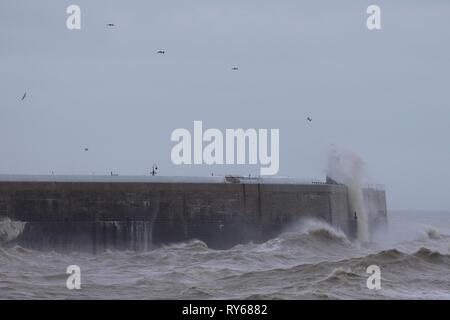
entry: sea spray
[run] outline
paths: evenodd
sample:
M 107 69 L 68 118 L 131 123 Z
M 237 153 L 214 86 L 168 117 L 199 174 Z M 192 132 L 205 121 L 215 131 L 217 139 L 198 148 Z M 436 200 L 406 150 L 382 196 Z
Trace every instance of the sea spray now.
M 450 299 L 450 283 L 448 275 L 450 268 L 450 253 L 449 248 L 450 224 L 449 213 L 421 212 L 406 212 L 396 217 L 396 212 L 392 213 L 399 228 L 403 226 L 418 226 L 418 235 L 408 239 L 402 238 L 400 243 L 385 244 L 373 243 L 369 246 L 339 240 L 341 233 L 325 222 L 297 223 L 291 229 L 275 238 L 260 244 L 242 244 L 227 250 L 213 250 L 201 241 L 195 240 L 162 246 L 148 252 L 128 250 L 111 250 L 95 255 L 91 253 L 42 251 L 24 249 L 18 246 L 0 246 L 0 299 L 74 299 L 74 293 L 63 284 L 67 278 L 65 271 L 67 266 L 75 263 L 81 266 L 89 280 L 89 290 L 82 292 L 85 299 L 188 299 L 250 299 L 254 298 L 283 299 Z M 383 290 L 367 290 L 366 281 L 370 275 L 365 272 L 371 264 L 380 265 L 382 274 L 381 283 Z M 438 239 L 431 239 L 420 234 L 430 226 L 440 233 Z M 396 226 L 388 231 L 398 235 Z M 420 218 L 427 220 L 424 225 Z
M 369 242 L 370 238 L 367 209 L 364 204 L 363 195 L 364 161 L 356 153 L 345 151 L 338 152 L 333 145 L 329 152 L 327 170 L 327 176 L 335 181 L 346 185 L 348 189 L 349 204 L 351 212 L 356 215 L 357 223 L 357 237 L 360 242 Z
M 12 219 L 6 218 L 0 218 L 0 243 L 8 242 L 13 240 L 17 238 L 23 231 L 25 226 L 25 222 L 15 221 L 10 220 Z

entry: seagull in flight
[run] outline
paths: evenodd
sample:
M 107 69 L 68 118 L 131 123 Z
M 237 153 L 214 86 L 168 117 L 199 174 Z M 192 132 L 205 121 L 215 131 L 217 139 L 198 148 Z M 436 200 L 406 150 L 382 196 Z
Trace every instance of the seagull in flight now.
M 86 152 L 90 150 L 86 147 L 85 149 L 84 147 L 84 151 L 86 151 Z
M 164 50 L 161 50 L 157 51 L 157 54 L 165 54 L 165 51 Z
M 233 72 L 234 71 L 237 71 L 238 69 L 238 67 L 232 67 Z
M 22 102 L 26 97 L 27 95 L 26 91 L 21 99 Z
M 307 117 L 307 120 L 310 122 L 312 122 L 312 118 L 311 117 Z
M 106 25 L 109 27 L 114 27 L 115 25 L 116 24 L 110 23 Z

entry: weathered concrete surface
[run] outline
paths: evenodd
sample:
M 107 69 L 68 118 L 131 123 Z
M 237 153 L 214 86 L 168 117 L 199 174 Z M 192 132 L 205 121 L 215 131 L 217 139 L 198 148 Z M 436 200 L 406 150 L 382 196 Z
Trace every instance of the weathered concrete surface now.
M 342 185 L 320 184 L 300 184 L 290 180 L 230 179 L 219 178 L 211 179 L 188 179 L 160 178 L 156 179 L 110 178 L 91 178 L 19 177 L 0 176 L 0 217 L 8 217 L 13 220 L 26 222 L 24 231 L 17 240 L 20 245 L 34 249 L 75 250 L 97 252 L 107 249 L 124 249 L 145 250 L 157 245 L 191 239 L 200 239 L 213 248 L 225 248 L 250 241 L 261 242 L 276 236 L 288 226 L 302 218 L 311 217 L 329 222 L 353 237 L 352 216 L 349 211 L 346 187 Z M 379 207 L 386 208 L 383 195 L 368 193 L 374 212 L 379 212 Z

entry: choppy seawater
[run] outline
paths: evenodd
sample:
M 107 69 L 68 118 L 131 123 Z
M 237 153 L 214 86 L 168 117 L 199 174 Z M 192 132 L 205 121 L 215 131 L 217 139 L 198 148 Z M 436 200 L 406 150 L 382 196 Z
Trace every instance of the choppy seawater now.
M 201 241 L 192 241 L 169 246 L 147 252 L 107 252 L 97 255 L 73 253 L 69 254 L 33 251 L 18 247 L 0 247 L 0 299 L 325 299 L 407 299 L 411 298 L 428 299 L 450 299 L 450 212 L 390 212 L 388 233 L 379 235 L 375 243 L 363 245 L 349 241 L 342 233 L 325 224 L 311 221 L 293 227 L 277 238 L 262 244 L 249 244 L 239 245 L 229 250 L 218 251 L 210 249 Z M 81 269 L 82 290 L 67 290 L 65 269 L 70 265 L 79 265 Z M 369 290 L 366 285 L 367 278 L 366 267 L 376 264 L 381 268 L 381 290 Z

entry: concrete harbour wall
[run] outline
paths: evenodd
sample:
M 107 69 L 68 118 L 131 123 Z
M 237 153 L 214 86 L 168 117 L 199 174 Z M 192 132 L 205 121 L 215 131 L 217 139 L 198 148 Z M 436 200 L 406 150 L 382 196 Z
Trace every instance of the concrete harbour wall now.
M 303 183 L 290 179 L 253 179 L 216 177 L 192 179 L 153 177 L 60 177 L 0 176 L 0 217 L 7 217 L 12 220 L 26 222 L 23 232 L 16 240 L 21 246 L 43 250 L 78 250 L 96 253 L 108 249 L 146 250 L 159 245 L 199 238 L 213 248 L 224 249 L 240 243 L 265 241 L 276 236 L 289 226 L 302 218 L 311 217 L 325 221 L 341 229 L 351 237 L 355 235 L 353 216 L 349 211 L 347 189 L 344 185 Z M 382 211 L 386 214 L 384 190 L 372 190 L 366 194 L 371 206 L 373 221 L 377 220 Z

